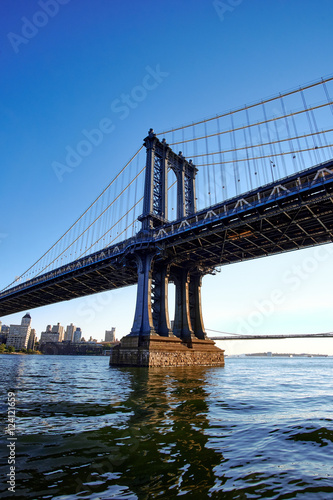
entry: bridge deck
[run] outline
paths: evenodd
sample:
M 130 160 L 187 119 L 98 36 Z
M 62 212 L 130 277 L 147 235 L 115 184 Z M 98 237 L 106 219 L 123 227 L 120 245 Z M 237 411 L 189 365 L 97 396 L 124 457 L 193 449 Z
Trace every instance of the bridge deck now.
M 134 284 L 137 282 L 137 273 L 133 255 L 143 247 L 157 253 L 156 260 L 167 261 L 174 266 L 201 264 L 206 270 L 232 263 L 331 242 L 333 238 L 333 160 L 326 162 L 201 211 L 192 216 L 165 224 L 151 233 L 138 233 L 135 237 L 50 272 L 2 292 L 0 296 L 0 316 L 49 304 Z

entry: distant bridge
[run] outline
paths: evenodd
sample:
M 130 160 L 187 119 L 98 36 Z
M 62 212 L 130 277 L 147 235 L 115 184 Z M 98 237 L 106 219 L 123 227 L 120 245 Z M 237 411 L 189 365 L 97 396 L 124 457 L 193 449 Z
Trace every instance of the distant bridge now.
M 314 334 L 288 334 L 266 335 L 233 335 L 233 334 L 222 336 L 216 336 L 214 337 L 209 335 L 210 339 L 215 341 L 220 340 L 256 340 L 279 339 L 286 339 L 291 338 L 295 339 L 299 338 L 303 339 L 304 338 L 333 338 L 333 333 L 318 333 Z

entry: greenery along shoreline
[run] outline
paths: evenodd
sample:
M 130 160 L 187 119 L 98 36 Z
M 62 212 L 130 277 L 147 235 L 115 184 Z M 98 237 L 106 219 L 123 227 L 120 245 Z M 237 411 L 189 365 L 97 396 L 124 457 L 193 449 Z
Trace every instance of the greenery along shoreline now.
M 41 352 L 37 350 L 27 349 L 23 348 L 19 350 L 16 350 L 14 346 L 6 346 L 6 344 L 0 344 L 0 354 L 42 354 Z

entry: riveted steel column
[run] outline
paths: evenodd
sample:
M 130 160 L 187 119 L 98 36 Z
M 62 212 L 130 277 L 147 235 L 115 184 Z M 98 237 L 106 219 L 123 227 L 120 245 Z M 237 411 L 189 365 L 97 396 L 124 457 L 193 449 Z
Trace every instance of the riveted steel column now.
M 191 323 L 195 336 L 200 339 L 206 339 L 207 335 L 205 331 L 204 326 L 202 314 L 201 297 L 202 275 L 200 272 L 192 272 L 190 278 L 189 292 L 190 310 Z
M 162 163 L 163 167 L 162 168 L 161 180 L 162 184 L 162 196 L 161 211 L 161 215 L 166 221 L 168 216 L 168 156 L 170 149 L 167 144 L 164 138 L 161 143 L 161 148 Z
M 196 198 L 195 181 L 195 177 L 197 172 L 197 168 L 193 164 L 191 159 L 186 166 L 185 177 L 185 207 L 186 215 L 193 215 L 196 211 Z
M 174 273 L 174 277 L 176 288 L 175 311 L 174 328 L 173 333 L 180 338 L 185 341 L 189 341 L 193 333 L 191 325 L 189 301 L 189 284 L 190 280 L 189 271 L 186 269 L 181 269 Z
M 147 151 L 146 158 L 145 186 L 143 208 L 143 212 L 139 219 L 142 223 L 142 231 L 151 230 L 165 223 L 167 219 L 168 203 L 167 205 L 168 182 L 167 178 L 168 172 L 168 155 L 170 150 L 164 138 L 162 142 L 157 139 L 156 135 L 151 128 L 148 135 L 143 141 Z
M 150 335 L 156 333 L 154 329 L 152 314 L 151 299 L 152 266 L 152 263 L 155 255 L 152 252 L 147 254 L 136 255 L 136 257 L 138 272 L 137 298 L 135 315 L 132 329 L 130 335 L 137 335 L 141 336 L 146 335 Z
M 170 325 L 168 306 L 168 293 L 169 271 L 169 265 L 161 264 L 157 267 L 154 266 L 153 277 L 153 304 L 152 304 L 154 328 L 157 333 L 162 336 L 172 336 L 172 331 Z
M 177 219 L 182 218 L 186 216 L 185 203 L 185 162 L 182 155 L 182 152 L 179 152 L 179 156 L 178 169 L 176 174 L 177 176 Z
M 195 188 L 195 179 L 197 168 L 193 164 L 191 159 L 189 162 L 186 161 L 181 152 L 179 152 L 176 172 L 177 180 L 177 218 L 182 218 L 194 214 L 196 211 Z
M 153 203 L 154 171 L 153 173 L 154 165 L 154 153 L 156 138 L 156 134 L 154 134 L 153 129 L 150 129 L 147 137 L 145 138 L 144 143 L 146 147 L 146 162 L 145 183 L 145 187 L 143 205 L 143 213 L 141 217 L 142 225 L 142 230 L 153 229 L 153 221 L 149 217 L 149 215 L 153 214 Z

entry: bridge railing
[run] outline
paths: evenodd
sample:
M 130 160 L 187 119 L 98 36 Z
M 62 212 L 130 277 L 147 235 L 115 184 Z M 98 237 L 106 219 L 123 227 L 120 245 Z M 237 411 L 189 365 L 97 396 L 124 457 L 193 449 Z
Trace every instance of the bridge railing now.
M 191 159 L 198 169 L 196 181 L 197 210 L 206 208 L 306 169 L 310 165 L 314 165 L 330 160 L 333 156 L 333 77 L 331 76 L 302 86 L 200 121 L 157 133 L 160 138 L 164 137 L 175 152 L 181 151 L 186 158 Z M 177 212 L 170 207 L 169 219 L 173 220 L 172 214 Z
M 290 176 L 275 183 L 269 184 L 249 193 L 243 197 L 237 197 L 199 212 L 192 216 L 168 223 L 151 233 L 141 232 L 132 237 L 59 267 L 54 270 L 50 271 L 0 293 L 0 298 L 6 297 L 17 292 L 43 283 L 54 278 L 58 278 L 74 271 L 86 268 L 103 261 L 119 257 L 132 247 L 136 248 L 150 244 L 152 239 L 158 241 L 167 238 L 172 235 L 206 225 L 209 221 L 232 216 L 244 211 L 248 212 L 247 216 L 256 215 L 256 212 L 248 213 L 251 209 L 255 210 L 261 206 L 267 206 L 266 210 L 273 210 L 279 207 L 270 203 L 288 197 L 288 204 L 298 203 L 298 199 L 290 199 L 290 194 L 303 192 L 311 188 L 322 188 L 326 182 L 333 179 L 333 160 L 331 160 L 306 170 L 296 175 Z
M 266 210 L 271 210 L 277 207 L 273 205 L 268 206 L 269 202 L 280 200 L 294 193 L 299 193 L 308 189 L 323 186 L 327 180 L 333 179 L 333 160 L 319 164 L 314 168 L 312 167 L 296 175 L 289 176 L 274 183 L 269 184 L 249 193 L 245 194 L 244 197 L 238 196 L 218 205 L 212 206 L 203 211 L 198 212 L 194 215 L 185 219 L 171 222 L 156 230 L 153 236 L 155 240 L 160 240 L 165 238 L 172 234 L 183 232 L 206 224 L 208 219 L 212 219 L 221 217 L 229 217 L 240 212 L 249 211 L 251 208 L 256 209 L 260 206 L 268 205 Z M 288 203 L 290 204 L 294 201 L 289 199 Z

